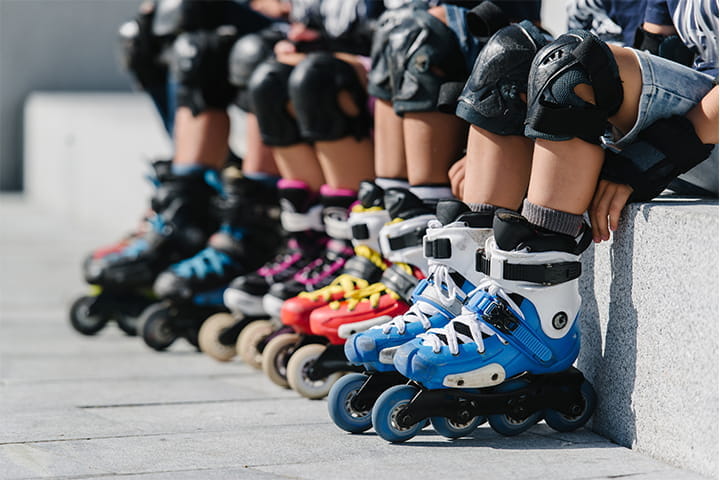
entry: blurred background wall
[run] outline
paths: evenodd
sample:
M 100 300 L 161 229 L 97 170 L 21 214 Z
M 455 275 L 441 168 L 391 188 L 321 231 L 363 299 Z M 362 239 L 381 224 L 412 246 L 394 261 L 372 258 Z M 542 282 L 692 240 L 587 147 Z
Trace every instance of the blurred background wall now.
M 130 91 L 129 77 L 119 69 L 116 51 L 116 32 L 120 23 L 133 17 L 142 0 L 0 0 L 0 190 L 21 190 L 23 185 L 22 150 L 23 122 L 22 115 L 24 102 L 31 91 Z

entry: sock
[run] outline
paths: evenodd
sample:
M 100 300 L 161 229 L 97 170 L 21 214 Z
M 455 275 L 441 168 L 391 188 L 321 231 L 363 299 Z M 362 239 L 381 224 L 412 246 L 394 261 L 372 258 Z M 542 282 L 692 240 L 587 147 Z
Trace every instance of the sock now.
M 267 187 L 272 188 L 276 187 L 281 177 L 261 172 L 256 172 L 254 173 L 250 173 L 244 174 L 245 177 L 254 181 L 261 183 Z
M 376 185 L 384 190 L 391 188 L 409 188 L 409 184 L 407 179 L 403 178 L 395 178 L 379 177 L 374 180 Z
M 481 203 L 467 203 L 468 207 L 474 212 L 483 213 L 493 214 L 498 207 L 489 204 Z
M 421 185 L 411 186 L 409 191 L 422 200 L 435 200 L 452 199 L 454 198 L 450 186 L 445 184 L 432 184 L 428 185 Z
M 177 164 L 173 163 L 171 167 L 171 171 L 173 175 L 179 176 L 183 176 L 192 174 L 196 172 L 209 169 L 206 167 L 201 165 L 193 164 Z
M 522 215 L 531 223 L 545 229 L 574 237 L 578 235 L 582 227 L 584 220 L 583 215 L 573 214 L 536 205 L 530 202 L 526 199 L 523 204 Z

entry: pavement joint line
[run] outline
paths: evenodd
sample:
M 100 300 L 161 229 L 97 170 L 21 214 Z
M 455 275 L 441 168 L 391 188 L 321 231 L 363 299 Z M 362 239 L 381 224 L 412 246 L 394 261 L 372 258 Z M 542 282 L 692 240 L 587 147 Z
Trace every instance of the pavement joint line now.
M 215 380 L 232 379 L 254 375 L 254 372 L 249 373 L 221 374 L 212 375 L 202 374 L 203 373 L 185 375 L 149 376 L 108 377 L 87 378 L 89 377 L 75 378 L 70 377 L 62 378 L 56 378 L 25 380 L 7 378 L 2 381 L 8 386 L 15 385 L 59 384 L 66 383 L 93 383 L 97 382 L 106 383 L 112 383 L 128 381 L 135 381 L 139 380 L 144 381 L 171 380 L 186 380 L 196 378 L 211 379 Z
M 184 436 L 200 434 L 219 434 L 237 432 L 233 429 L 223 430 L 199 430 L 194 430 L 159 433 L 112 435 L 89 437 L 65 438 L 35 440 L 4 442 L 0 442 L 0 446 L 50 444 L 72 442 L 84 442 L 120 439 L 143 438 Z M 300 427 L 315 426 L 327 426 L 327 422 L 310 422 L 308 423 L 285 423 L 281 425 L 244 425 L 243 429 L 254 429 L 261 428 L 265 429 L 272 428 Z
M 197 472 L 202 472 L 225 471 L 229 469 L 253 469 L 253 466 L 243 465 L 234 466 L 230 465 L 216 468 L 214 467 L 170 470 L 145 471 L 139 472 L 112 472 L 92 474 L 87 474 L 64 476 L 57 476 L 51 477 L 55 480 L 78 480 L 100 478 L 127 477 L 134 476 L 142 476 L 164 474 L 173 474 Z M 258 470 L 258 472 L 265 473 L 280 478 L 298 478 L 295 477 Z M 19 480 L 43 480 L 48 477 L 26 477 Z M 300 463 L 293 463 L 286 465 L 302 464 Z
M 282 397 L 267 397 L 265 398 L 237 399 L 205 400 L 177 401 L 163 402 L 128 403 L 124 404 L 90 405 L 81 405 L 74 407 L 81 409 L 98 409 L 121 408 L 150 407 L 186 405 L 211 404 L 233 403 L 254 402 L 294 400 L 294 398 Z M 296 399 L 301 401 L 301 398 Z

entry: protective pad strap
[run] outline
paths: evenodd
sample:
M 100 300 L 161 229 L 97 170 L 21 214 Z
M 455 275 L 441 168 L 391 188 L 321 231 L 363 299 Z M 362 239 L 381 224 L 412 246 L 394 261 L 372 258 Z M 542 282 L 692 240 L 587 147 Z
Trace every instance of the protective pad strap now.
M 635 49 L 647 51 L 653 54 L 676 62 L 686 66 L 691 66 L 695 57 L 695 53 L 686 46 L 678 35 L 665 36 L 648 32 L 641 27 L 636 30 L 633 46 Z
M 691 169 L 709 156 L 714 146 L 703 144 L 698 137 L 691 122 L 685 116 L 674 116 L 669 118 L 658 120 L 640 133 L 636 141 L 617 154 L 607 149 L 601 177 L 612 182 L 630 185 L 634 189 L 631 199 L 635 201 L 647 201 L 658 195 L 677 176 Z
M 509 25 L 509 20 L 507 16 L 500 7 L 489 1 L 484 1 L 471 10 L 467 12 L 465 16 L 468 28 L 472 35 L 478 37 L 488 37 L 505 26 Z

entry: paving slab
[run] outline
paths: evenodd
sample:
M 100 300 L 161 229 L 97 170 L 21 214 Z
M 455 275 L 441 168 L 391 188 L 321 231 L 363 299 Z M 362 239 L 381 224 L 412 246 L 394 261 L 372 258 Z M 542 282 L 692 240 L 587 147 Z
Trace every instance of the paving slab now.
M 540 423 L 519 437 L 501 437 L 484 424 L 468 437 L 450 442 L 427 429 L 405 444 L 392 446 L 371 432 L 354 436 L 340 431 L 327 416 L 327 401 L 309 401 L 276 386 L 255 370 L 239 362 L 217 363 L 180 341 L 165 353 L 153 352 L 135 338 L 125 336 L 116 328 L 109 328 L 92 338 L 73 333 L 66 319 L 68 302 L 84 290 L 78 265 L 88 248 L 111 239 L 112 232 L 90 230 L 52 217 L 19 199 L 0 197 L 0 480 L 115 478 L 172 480 L 199 479 L 425 479 L 449 478 L 540 479 L 695 479 L 706 478 L 671 466 L 615 444 L 587 429 L 561 434 Z

